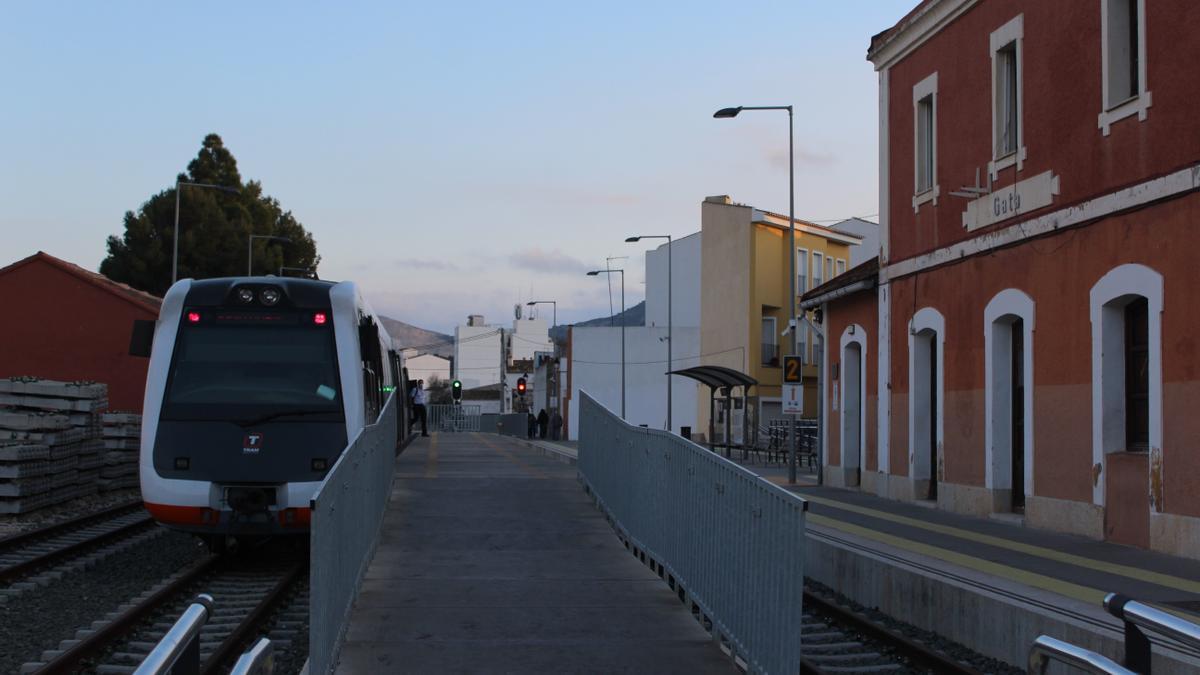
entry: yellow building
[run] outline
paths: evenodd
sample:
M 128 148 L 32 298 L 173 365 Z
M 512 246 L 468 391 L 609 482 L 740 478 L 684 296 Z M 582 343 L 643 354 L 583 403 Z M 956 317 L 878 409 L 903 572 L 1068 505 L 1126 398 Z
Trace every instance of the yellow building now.
M 813 350 L 813 338 L 805 327 L 793 335 L 783 336 L 791 316 L 788 297 L 791 290 L 789 274 L 788 217 L 734 202 L 726 195 L 705 198 L 701 215 L 701 326 L 700 343 L 703 364 L 725 366 L 748 374 L 761 384 L 751 394 L 758 396 L 758 408 L 752 418 L 760 428 L 767 426 L 768 420 L 782 417 L 781 408 L 782 356 L 794 353 L 804 356 L 804 418 L 816 418 L 816 368 Z M 851 246 L 860 244 L 860 237 L 797 219 L 795 223 L 797 295 L 790 300 L 797 305 L 800 294 L 847 270 Z M 709 419 L 709 397 L 700 396 L 697 428 L 707 430 Z M 733 429 L 739 429 L 741 420 L 740 401 L 734 401 Z

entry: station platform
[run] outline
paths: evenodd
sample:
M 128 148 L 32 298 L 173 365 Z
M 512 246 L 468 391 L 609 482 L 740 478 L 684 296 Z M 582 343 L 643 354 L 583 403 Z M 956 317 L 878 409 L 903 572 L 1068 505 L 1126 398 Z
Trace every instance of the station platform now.
M 786 465 L 750 461 L 743 466 L 809 500 L 807 527 L 810 544 L 804 567 L 806 577 L 830 587 L 864 607 L 876 608 L 889 616 L 956 641 L 990 657 L 1024 668 L 1030 642 L 1042 633 L 1098 651 L 1119 660 L 1123 654 L 1122 624 L 1103 610 L 1102 599 L 1110 592 L 1118 592 L 1195 622 L 1200 622 L 1200 561 L 1074 536 L 1024 527 L 1017 518 L 971 518 L 939 509 L 931 503 L 902 503 L 855 490 L 817 486 L 815 474 L 800 466 L 796 485 L 788 485 Z M 1200 653 L 1163 641 L 1155 641 L 1155 672 L 1200 672 Z M 525 441 L 548 452 L 574 458 L 577 449 L 571 444 L 542 441 Z
M 458 433 L 419 438 L 397 458 L 396 475 L 377 550 L 352 611 L 337 668 L 337 673 L 575 672 L 736 673 L 736 669 L 663 581 L 629 554 L 578 483 L 574 466 L 523 442 L 492 434 Z

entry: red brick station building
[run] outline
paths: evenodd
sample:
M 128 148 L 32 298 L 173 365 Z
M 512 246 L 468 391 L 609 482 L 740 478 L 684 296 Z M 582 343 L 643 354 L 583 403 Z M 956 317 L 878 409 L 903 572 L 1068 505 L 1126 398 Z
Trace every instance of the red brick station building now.
M 108 384 L 109 410 L 141 413 L 148 359 L 128 355 L 134 319 L 156 320 L 161 302 L 159 298 L 113 281 L 101 275 L 42 252 L 38 253 L 0 269 L 0 304 L 7 319 L 0 335 L 0 377 L 29 376 L 65 381 L 90 380 Z
M 824 481 L 907 501 L 923 501 L 954 512 L 1021 520 L 1027 525 L 1200 558 L 1200 121 L 1200 4 L 1191 0 L 977 0 L 928 0 L 872 40 L 867 57 L 878 71 L 881 256 L 803 295 L 802 308 L 822 310 L 826 346 L 823 373 L 825 410 Z

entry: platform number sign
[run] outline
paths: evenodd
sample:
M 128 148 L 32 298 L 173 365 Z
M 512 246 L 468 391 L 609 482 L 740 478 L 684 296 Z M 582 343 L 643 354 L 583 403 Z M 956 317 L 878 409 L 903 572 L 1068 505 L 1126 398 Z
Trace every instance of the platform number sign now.
M 781 395 L 781 412 L 785 414 L 803 414 L 802 361 L 800 356 L 785 356 L 783 363 L 783 379 Z
M 784 356 L 783 371 L 783 382 L 790 384 L 802 384 L 802 361 L 800 356 L 796 355 Z

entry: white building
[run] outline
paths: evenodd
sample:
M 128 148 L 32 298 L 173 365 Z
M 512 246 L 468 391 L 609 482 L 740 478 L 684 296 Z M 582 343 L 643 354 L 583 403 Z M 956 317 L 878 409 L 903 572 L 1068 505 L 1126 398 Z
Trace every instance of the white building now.
M 455 331 L 453 377 L 461 380 L 464 390 L 501 383 L 502 348 L 501 328 L 486 325 L 482 315 L 470 315 L 467 325 L 456 326 Z
M 672 249 L 670 262 L 672 282 L 670 287 L 673 304 L 671 312 L 674 326 L 700 326 L 701 233 L 698 232 L 669 242 Z M 658 248 L 646 251 L 646 303 L 645 308 L 646 326 L 668 326 L 668 243 L 664 242 Z
M 409 380 L 424 380 L 426 391 L 434 378 L 448 382 L 451 378 L 451 359 L 434 354 L 420 354 L 413 350 L 404 350 L 405 367 L 408 372 Z
M 880 228 L 878 223 L 868 221 L 858 218 L 851 218 L 833 225 L 832 229 L 843 232 L 856 235 L 862 238 L 862 243 L 850 246 L 850 255 L 849 268 L 852 268 L 880 254 Z
M 541 318 L 514 319 L 509 342 L 509 363 L 516 361 L 532 361 L 536 352 L 553 352 L 554 347 L 549 335 L 549 327 L 546 321 Z
M 673 341 L 671 368 L 676 370 L 700 365 L 700 314 L 701 234 L 696 233 L 672 241 L 669 266 L 667 242 L 646 253 L 646 325 L 625 327 L 625 406 L 627 422 L 660 429 L 666 429 L 668 378 L 671 382 L 672 430 L 678 434 L 683 426 L 696 429 L 700 385 L 691 379 L 667 375 L 668 297 L 668 266 L 671 270 L 671 330 Z M 618 414 L 621 410 L 621 327 L 573 327 L 570 332 L 569 362 L 563 366 L 571 374 L 559 376 L 565 382 L 569 380 L 569 392 L 565 392 L 569 438 L 577 438 L 581 389 Z
M 581 400 L 580 391 L 584 391 L 615 413 L 621 414 L 621 327 L 573 327 L 570 332 L 571 350 L 569 406 L 567 417 L 569 438 L 577 439 Z M 629 423 L 663 430 L 666 426 L 667 379 L 666 327 L 625 327 L 625 418 Z M 672 383 L 672 424 L 676 433 L 685 426 L 696 430 L 699 386 L 693 379 L 670 375 Z M 699 355 L 700 327 L 673 326 L 673 369 L 679 369 L 701 365 Z

